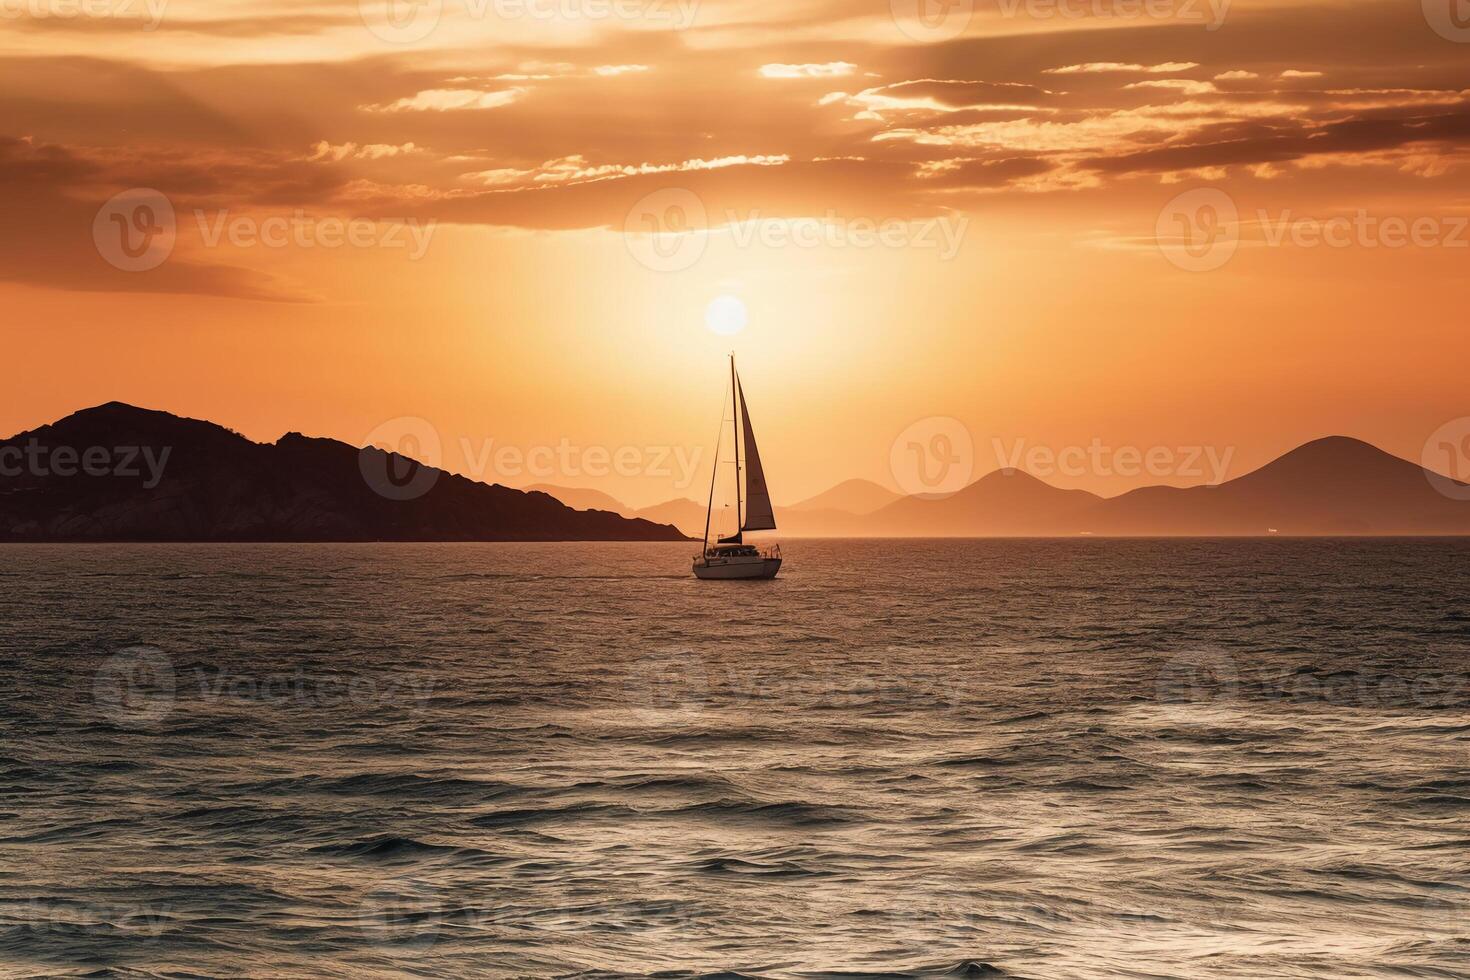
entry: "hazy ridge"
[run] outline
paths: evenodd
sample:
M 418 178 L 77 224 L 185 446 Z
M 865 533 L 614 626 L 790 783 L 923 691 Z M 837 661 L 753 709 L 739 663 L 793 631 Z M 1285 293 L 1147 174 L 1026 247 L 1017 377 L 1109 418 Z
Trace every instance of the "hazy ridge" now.
M 851 480 L 798 504 L 776 508 L 781 534 L 790 537 L 1066 537 L 1084 535 L 1128 537 L 1189 536 L 1417 536 L 1470 534 L 1470 499 L 1470 488 L 1356 439 L 1334 436 L 1307 443 L 1250 473 L 1214 486 L 1140 488 L 1109 499 L 1086 491 L 1057 488 L 1019 469 L 993 470 L 958 493 L 944 497 L 902 496 L 867 481 Z M 694 537 L 702 532 L 703 509 L 690 501 L 675 501 L 653 510 Z M 870 510 L 852 509 L 877 502 Z

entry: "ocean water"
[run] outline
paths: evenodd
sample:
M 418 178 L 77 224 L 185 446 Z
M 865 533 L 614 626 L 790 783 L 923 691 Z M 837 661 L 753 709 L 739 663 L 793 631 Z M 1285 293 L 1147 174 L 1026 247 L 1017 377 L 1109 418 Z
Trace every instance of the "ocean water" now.
M 168 977 L 656 977 L 1379 978 L 1470 977 L 1470 544 L 1462 541 L 788 542 L 786 568 L 774 583 L 707 583 L 687 575 L 692 545 L 10 546 L 0 557 L 0 976 Z

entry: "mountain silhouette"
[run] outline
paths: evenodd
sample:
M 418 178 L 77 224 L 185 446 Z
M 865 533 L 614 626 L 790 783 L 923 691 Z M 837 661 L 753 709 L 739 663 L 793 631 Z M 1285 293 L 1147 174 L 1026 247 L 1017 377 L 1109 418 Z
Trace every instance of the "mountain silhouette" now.
M 830 511 L 860 516 L 872 513 L 900 499 L 901 495 L 871 481 L 860 479 L 852 479 L 843 482 L 815 496 L 784 508 L 787 512 L 813 512 Z
M 1021 470 L 1003 469 L 991 473 L 953 495 L 939 498 L 916 496 L 906 497 L 870 515 L 869 520 L 876 533 L 893 533 L 886 529 L 899 529 L 904 536 L 942 537 L 947 536 L 1047 536 L 1079 533 L 1074 530 L 1060 530 L 1080 527 L 1079 515 L 1102 499 L 1085 491 L 1057 489 Z
M 630 516 L 621 502 L 609 494 L 595 489 L 564 487 L 547 484 L 536 484 L 522 488 L 527 492 L 538 492 L 547 494 L 562 502 L 576 510 L 583 511 L 598 510 Z
M 946 499 L 907 497 L 867 517 L 867 533 L 876 536 L 1198 536 L 1457 535 L 1470 534 L 1470 499 L 1470 489 L 1359 440 L 1336 436 L 1308 443 L 1253 472 L 1216 486 L 1142 488 L 1108 499 L 1081 490 L 1061 490 L 1021 471 L 996 471 Z
M 1442 494 L 1435 484 L 1457 485 L 1441 476 L 1432 481 L 1429 471 L 1359 440 L 1336 435 L 1305 444 L 1257 470 L 1215 487 L 1174 488 L 1148 487 L 1101 502 L 1087 517 L 1097 534 L 1238 535 L 1266 534 L 1271 528 L 1284 535 L 1423 535 L 1470 533 L 1470 502 Z
M 677 527 L 692 537 L 700 537 L 704 532 L 706 517 L 706 505 L 684 498 L 677 498 L 665 502 L 635 511 L 628 516 L 635 516 L 658 523 L 669 524 Z
M 1058 537 L 1086 535 L 1129 537 L 1286 535 L 1291 536 L 1470 535 L 1470 489 L 1354 438 L 1335 436 L 1310 442 L 1250 473 L 1217 486 L 1140 488 L 1109 499 L 1084 491 L 1057 488 L 1019 469 L 995 470 L 952 496 L 898 496 L 869 481 L 849 480 L 799 504 L 776 508 L 780 533 L 790 537 Z M 676 525 L 693 537 L 703 532 L 704 506 L 681 500 L 636 512 L 619 507 L 619 512 Z M 867 514 L 835 506 L 859 507 L 887 496 L 893 501 Z
M 1246 475 L 1220 485 L 1188 488 L 1144 487 L 1108 499 L 1085 491 L 1056 488 L 1020 469 L 995 470 L 954 495 L 900 497 L 869 481 L 849 480 L 801 503 L 776 508 L 781 534 L 790 537 L 1054 537 L 1085 535 L 1129 537 L 1295 535 L 1299 536 L 1470 535 L 1470 489 L 1354 438 L 1335 436 L 1313 441 Z M 615 503 L 620 513 L 675 525 L 696 538 L 703 531 L 704 505 L 683 499 L 636 512 Z M 866 514 L 835 506 L 860 507 L 886 496 L 891 502 Z M 567 493 L 578 502 L 593 500 L 580 490 Z
M 576 510 L 600 510 L 631 518 L 639 518 L 654 523 L 674 526 L 690 537 L 699 537 L 704 531 L 706 512 L 705 505 L 686 498 L 678 498 L 644 508 L 635 508 L 623 503 L 609 494 L 594 489 L 537 484 L 525 489 L 547 493 Z
M 357 448 L 335 440 L 289 433 L 273 444 L 259 444 L 216 424 L 110 402 L 0 442 L 0 541 L 426 541 L 683 540 L 676 528 L 598 511 L 576 511 L 549 495 L 476 482 L 376 448 Z

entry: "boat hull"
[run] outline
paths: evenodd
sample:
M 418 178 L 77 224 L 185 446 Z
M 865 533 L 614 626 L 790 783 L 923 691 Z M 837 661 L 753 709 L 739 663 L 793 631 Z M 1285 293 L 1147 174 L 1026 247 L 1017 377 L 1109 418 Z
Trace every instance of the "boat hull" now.
M 774 579 L 783 561 L 779 558 L 753 557 L 735 557 L 726 559 L 714 558 L 705 560 L 697 559 L 693 567 L 696 578 L 708 580 Z

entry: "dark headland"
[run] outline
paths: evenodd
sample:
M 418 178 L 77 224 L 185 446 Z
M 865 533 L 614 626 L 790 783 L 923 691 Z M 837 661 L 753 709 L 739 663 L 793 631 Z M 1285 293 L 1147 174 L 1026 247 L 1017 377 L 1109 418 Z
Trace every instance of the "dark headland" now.
M 473 481 L 379 449 L 360 449 L 336 440 L 289 433 L 273 444 L 259 444 L 218 425 L 110 401 L 0 442 L 0 542 L 170 542 L 539 541 L 679 541 L 685 537 L 671 526 L 600 511 L 577 511 L 548 495 Z

